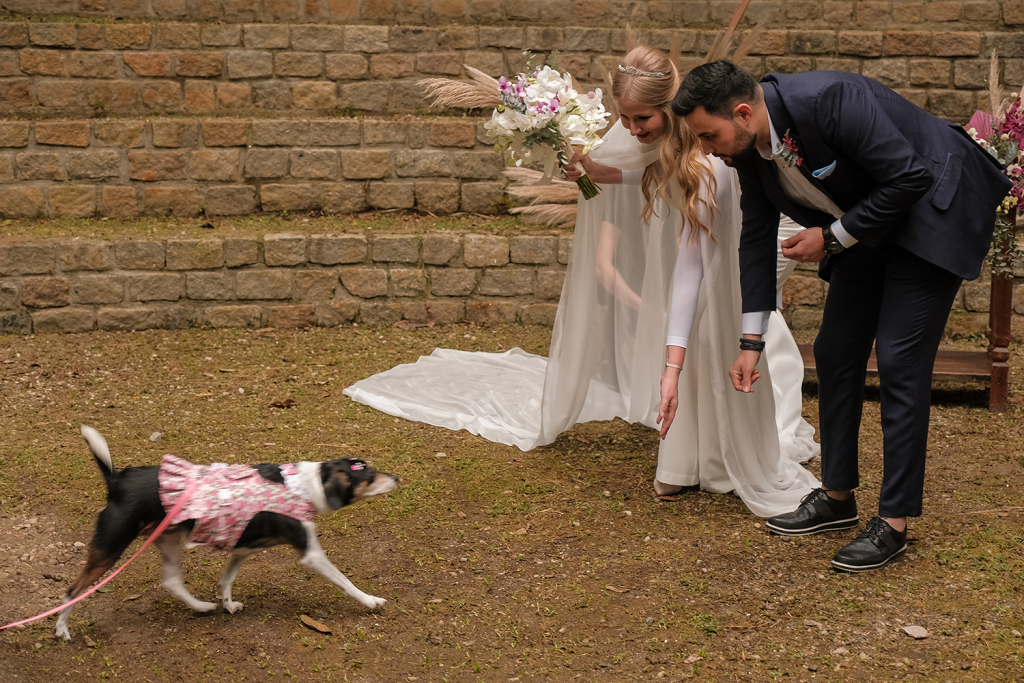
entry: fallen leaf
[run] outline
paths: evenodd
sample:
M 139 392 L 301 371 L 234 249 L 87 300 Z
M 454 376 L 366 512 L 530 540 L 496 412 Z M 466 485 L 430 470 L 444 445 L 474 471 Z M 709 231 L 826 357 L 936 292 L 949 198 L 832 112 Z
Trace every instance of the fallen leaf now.
M 625 593 L 630 590 L 627 588 L 618 587 L 610 585 L 606 585 L 606 588 L 611 591 L 617 593 Z
M 108 587 L 104 586 L 101 587 L 96 589 L 96 592 L 103 593 L 107 593 L 111 592 L 112 589 Z
M 387 353 L 390 354 L 396 354 L 399 353 L 395 350 L 388 350 Z
M 270 407 L 286 409 L 297 405 L 295 401 L 289 398 L 282 401 L 278 401 L 271 404 L 270 403 Z
M 440 599 L 431 599 L 433 600 L 429 600 L 428 603 L 432 603 L 437 604 L 442 603 L 442 600 Z
M 233 369 L 222 368 L 218 368 L 219 372 L 224 373 L 233 373 L 237 371 Z
M 528 528 L 521 528 L 512 533 L 514 534 L 512 535 L 524 535 L 528 532 Z
M 916 639 L 925 639 L 931 634 L 923 627 L 915 625 L 906 625 L 901 628 L 906 634 Z
M 692 664 L 699 661 L 703 659 L 701 656 L 695 655 L 691 655 L 683 662 L 686 664 Z
M 212 378 L 215 376 L 213 374 L 208 372 L 204 372 L 203 375 L 204 376 Z
M 822 629 L 825 627 L 820 623 L 813 620 L 804 620 L 804 625 L 808 627 L 813 627 Z
M 313 619 L 306 615 L 300 615 L 300 621 L 306 626 L 321 633 L 327 634 L 331 634 L 331 629 L 323 624 Z
M 124 602 L 133 601 L 138 599 L 142 597 L 142 595 L 140 594 L 135 594 L 127 596 L 123 601 Z

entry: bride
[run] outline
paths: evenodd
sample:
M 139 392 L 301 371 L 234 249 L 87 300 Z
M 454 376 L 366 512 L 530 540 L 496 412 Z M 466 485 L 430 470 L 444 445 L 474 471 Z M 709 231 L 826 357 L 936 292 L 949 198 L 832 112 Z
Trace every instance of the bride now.
M 498 355 L 438 349 L 429 356 L 360 381 L 343 393 L 391 415 L 473 433 L 526 450 L 549 443 L 575 423 L 619 418 L 657 428 L 662 432 L 656 481 L 660 494 L 696 484 L 711 492 L 735 491 L 754 514 L 765 517 L 791 510 L 818 482 L 799 463 L 817 453 L 810 426 L 790 410 L 786 424 L 777 426 L 773 392 L 735 393 L 727 374 L 740 338 L 740 303 L 737 250 L 740 222 L 736 174 L 714 158 L 704 157 L 667 106 L 680 83 L 677 70 L 665 53 L 642 46 L 629 52 L 614 80 L 613 94 L 623 116 L 586 163 L 603 192 L 579 205 L 573 246 L 547 359 L 515 349 Z M 798 405 L 802 367 L 786 369 L 794 392 Z M 761 369 L 772 384 L 774 344 L 766 351 L 767 366 Z M 789 435 L 780 445 L 780 431 Z

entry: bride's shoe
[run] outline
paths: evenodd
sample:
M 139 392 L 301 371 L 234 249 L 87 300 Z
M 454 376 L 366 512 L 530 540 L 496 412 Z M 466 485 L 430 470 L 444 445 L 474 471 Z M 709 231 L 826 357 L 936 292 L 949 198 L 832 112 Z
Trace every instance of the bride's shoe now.
M 655 479 L 653 482 L 653 489 L 657 497 L 672 496 L 681 492 L 682 492 L 685 487 L 680 485 L 672 485 L 663 483 Z

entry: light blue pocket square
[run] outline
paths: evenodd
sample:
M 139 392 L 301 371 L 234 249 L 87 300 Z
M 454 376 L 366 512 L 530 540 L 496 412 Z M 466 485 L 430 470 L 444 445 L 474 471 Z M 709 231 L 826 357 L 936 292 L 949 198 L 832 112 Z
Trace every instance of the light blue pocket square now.
M 836 166 L 836 161 L 833 161 L 830 165 L 823 167 L 820 169 L 813 171 L 811 175 L 815 178 L 820 180 L 827 177 L 835 170 Z

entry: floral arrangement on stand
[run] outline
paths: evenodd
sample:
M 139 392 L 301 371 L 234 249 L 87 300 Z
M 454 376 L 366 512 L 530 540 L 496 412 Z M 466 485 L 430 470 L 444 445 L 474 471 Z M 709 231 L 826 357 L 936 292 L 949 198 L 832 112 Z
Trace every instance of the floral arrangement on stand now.
M 427 79 L 420 82 L 433 105 L 471 109 L 493 107 L 491 119 L 483 125 L 497 153 L 508 153 L 508 165 L 522 167 L 524 163 L 541 163 L 544 169 L 540 184 L 550 183 L 556 167 L 563 171 L 572 155 L 572 145 L 581 146 L 584 156 L 602 143 L 597 133 L 606 127 L 609 114 L 602 104 L 602 91 L 598 89 L 585 93 L 578 92 L 570 73 L 561 74 L 550 66 L 534 67 L 528 61 L 531 71 L 508 78 L 495 79 L 472 67 L 464 66 L 471 80 L 467 82 L 448 79 Z M 576 182 L 585 199 L 592 199 L 600 190 L 586 174 Z
M 1008 99 L 1003 98 L 999 86 L 997 57 L 993 51 L 990 75 L 990 101 L 993 107 L 993 113 L 976 111 L 967 126 L 967 132 L 978 144 L 1003 165 L 1005 174 L 1013 183 L 1012 189 L 997 209 L 997 218 L 993 236 L 993 247 L 989 255 L 989 263 L 994 273 L 1009 273 L 1016 264 L 1024 264 L 1024 249 L 1017 239 L 1015 218 L 1024 208 L 1024 167 L 1024 106 L 1021 93 L 1012 93 Z

